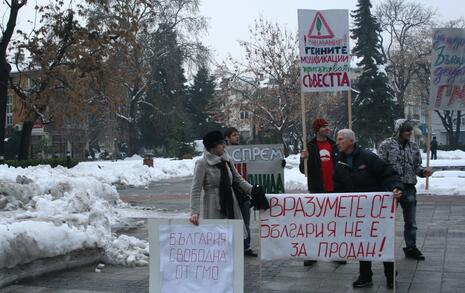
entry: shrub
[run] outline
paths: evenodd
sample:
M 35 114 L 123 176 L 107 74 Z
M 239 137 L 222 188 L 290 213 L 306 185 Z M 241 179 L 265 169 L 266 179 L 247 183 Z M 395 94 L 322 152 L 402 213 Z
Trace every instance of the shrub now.
M 50 165 L 52 167 L 60 166 L 67 167 L 67 159 L 65 158 L 58 158 L 56 159 L 40 159 L 20 160 L 22 161 L 14 160 L 6 160 L 5 162 L 8 166 L 15 167 L 19 167 L 26 168 L 30 166 L 46 165 Z M 80 162 L 71 158 L 70 162 L 70 166 L 69 167 L 71 168 L 75 166 Z

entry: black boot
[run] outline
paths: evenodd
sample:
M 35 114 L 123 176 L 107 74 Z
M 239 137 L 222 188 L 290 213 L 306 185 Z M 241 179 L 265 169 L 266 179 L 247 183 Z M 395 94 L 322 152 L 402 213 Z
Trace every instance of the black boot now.
M 304 266 L 311 266 L 315 263 L 317 262 L 314 260 L 304 260 Z
M 412 247 L 414 248 L 403 248 L 406 258 L 409 258 L 417 260 L 425 260 L 425 257 L 417 247 Z
M 386 278 L 386 287 L 389 289 L 393 289 L 395 285 L 394 283 L 394 279 L 392 275 L 387 275 Z M 396 270 L 396 275 L 397 277 L 398 273 Z
M 373 277 L 365 277 L 359 276 L 357 280 L 353 282 L 353 287 L 355 288 L 359 288 L 370 287 L 373 285 L 372 278 Z

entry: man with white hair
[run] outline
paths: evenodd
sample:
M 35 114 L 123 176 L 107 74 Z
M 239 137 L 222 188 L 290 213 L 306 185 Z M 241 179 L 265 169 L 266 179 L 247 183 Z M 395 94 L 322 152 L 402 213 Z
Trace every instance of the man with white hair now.
M 402 194 L 403 185 L 398 175 L 394 169 L 375 154 L 370 151 L 361 148 L 356 145 L 355 133 L 349 129 L 343 129 L 337 132 L 336 144 L 340 153 L 335 167 L 334 178 L 334 186 L 336 192 L 368 192 L 393 191 L 394 197 L 399 198 Z M 354 288 L 368 287 L 373 285 L 372 278 L 371 261 L 360 261 L 360 273 L 358 279 L 353 284 Z M 393 262 L 384 262 L 384 271 L 386 278 L 388 288 L 392 289 L 394 286 L 394 266 Z

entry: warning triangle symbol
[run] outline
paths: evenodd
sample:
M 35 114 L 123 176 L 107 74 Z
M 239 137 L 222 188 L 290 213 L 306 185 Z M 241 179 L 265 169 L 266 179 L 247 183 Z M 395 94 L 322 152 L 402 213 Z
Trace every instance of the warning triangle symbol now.
M 315 16 L 307 36 L 305 37 L 309 38 L 322 39 L 334 38 L 334 34 L 322 14 L 318 11 Z

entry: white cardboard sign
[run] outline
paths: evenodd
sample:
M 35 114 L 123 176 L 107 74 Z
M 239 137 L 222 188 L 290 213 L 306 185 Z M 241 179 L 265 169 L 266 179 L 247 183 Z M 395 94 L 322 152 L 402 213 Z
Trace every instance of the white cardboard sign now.
M 450 28 L 435 29 L 433 36 L 430 92 L 430 105 L 433 110 L 465 110 L 465 29 Z
M 173 293 L 210 292 L 213 287 L 215 292 L 230 293 L 243 292 L 243 225 L 241 220 L 201 220 L 200 226 L 195 226 L 186 220 L 158 220 L 150 219 L 149 224 L 150 266 L 150 292 Z
M 300 79 L 301 88 L 302 92 L 321 92 L 350 90 L 350 58 L 348 10 L 298 10 L 298 14 L 300 59 L 300 68 L 301 72 Z

